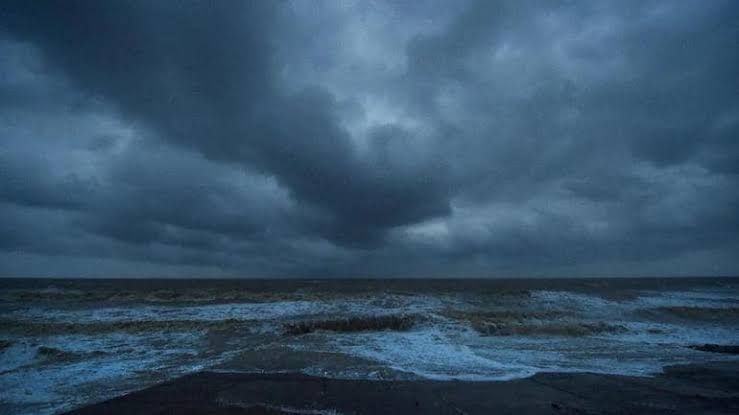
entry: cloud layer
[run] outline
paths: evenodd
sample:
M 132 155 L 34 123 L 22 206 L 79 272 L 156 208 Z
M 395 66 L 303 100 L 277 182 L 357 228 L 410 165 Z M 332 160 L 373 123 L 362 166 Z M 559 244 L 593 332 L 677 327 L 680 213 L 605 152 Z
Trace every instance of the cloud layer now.
M 733 1 L 635 2 L 332 2 L 9 2 L 0 7 L 0 266 L 2 275 L 396 276 L 684 275 L 735 274 L 739 271 L 739 54 L 739 8 Z

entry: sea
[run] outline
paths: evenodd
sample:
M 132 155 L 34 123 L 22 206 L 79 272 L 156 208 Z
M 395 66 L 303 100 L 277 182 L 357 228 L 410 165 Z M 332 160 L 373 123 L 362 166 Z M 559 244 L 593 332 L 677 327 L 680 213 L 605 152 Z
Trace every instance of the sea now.
M 650 376 L 660 373 L 666 365 L 738 359 L 736 355 L 700 351 L 689 347 L 704 344 L 739 345 L 739 278 L 636 278 L 632 279 L 377 279 L 273 280 L 141 279 L 0 279 L 0 414 L 53 414 L 134 391 L 199 370 L 256 373 L 298 372 L 316 376 L 384 381 L 422 379 L 474 381 L 505 380 L 527 377 L 539 372 L 587 372 Z

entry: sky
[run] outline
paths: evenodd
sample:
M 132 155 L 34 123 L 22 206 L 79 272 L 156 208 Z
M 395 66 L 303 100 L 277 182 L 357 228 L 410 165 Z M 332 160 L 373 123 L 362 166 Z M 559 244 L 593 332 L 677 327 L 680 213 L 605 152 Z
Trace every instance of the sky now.
M 731 0 L 631 1 L 446 1 L 78 1 L 3 1 L 0 5 L 0 276 L 134 277 L 537 277 L 739 275 L 739 2 Z

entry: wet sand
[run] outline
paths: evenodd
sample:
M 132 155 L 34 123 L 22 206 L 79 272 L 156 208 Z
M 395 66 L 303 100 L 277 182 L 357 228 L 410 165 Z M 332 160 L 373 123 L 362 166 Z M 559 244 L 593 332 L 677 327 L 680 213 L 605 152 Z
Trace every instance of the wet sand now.
M 328 379 L 298 374 L 253 374 L 200 372 L 117 398 L 69 412 L 69 414 L 278 414 L 586 414 L 739 414 L 739 361 L 666 367 L 663 374 L 653 377 L 638 377 L 584 373 L 541 373 L 529 378 L 507 381 L 475 382 L 449 381 L 381 381 Z

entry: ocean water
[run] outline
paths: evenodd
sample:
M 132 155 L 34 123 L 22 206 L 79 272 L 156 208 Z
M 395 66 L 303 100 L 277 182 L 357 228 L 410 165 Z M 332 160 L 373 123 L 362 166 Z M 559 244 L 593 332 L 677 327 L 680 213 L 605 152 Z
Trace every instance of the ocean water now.
M 739 344 L 739 279 L 671 279 L 451 280 L 68 280 L 0 280 L 0 414 L 51 414 L 106 399 L 197 370 L 260 372 L 300 372 L 320 376 L 373 379 L 504 380 L 529 376 L 542 371 L 581 371 L 649 376 L 660 372 L 665 365 L 737 358 L 731 355 L 701 352 L 686 346 L 708 343 Z

